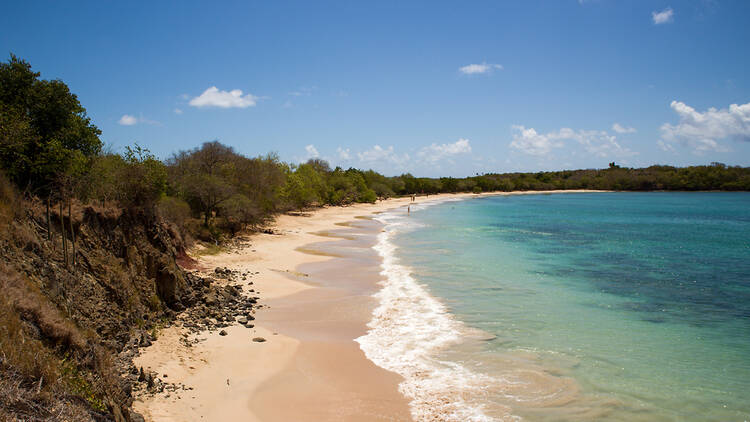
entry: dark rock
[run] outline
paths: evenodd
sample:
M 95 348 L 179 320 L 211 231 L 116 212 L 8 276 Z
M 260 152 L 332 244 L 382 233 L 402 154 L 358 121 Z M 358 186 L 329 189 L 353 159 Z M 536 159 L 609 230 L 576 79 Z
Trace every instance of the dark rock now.
M 130 421 L 133 422 L 145 422 L 145 420 L 143 416 L 138 413 L 131 410 L 129 413 Z
M 220 336 L 226 336 L 228 334 L 225 330 L 221 330 L 219 333 Z
M 152 345 L 149 334 L 141 333 L 141 337 L 139 343 L 139 347 L 147 347 Z
M 254 342 L 265 342 L 266 340 L 265 338 L 261 337 L 256 337 L 251 340 Z

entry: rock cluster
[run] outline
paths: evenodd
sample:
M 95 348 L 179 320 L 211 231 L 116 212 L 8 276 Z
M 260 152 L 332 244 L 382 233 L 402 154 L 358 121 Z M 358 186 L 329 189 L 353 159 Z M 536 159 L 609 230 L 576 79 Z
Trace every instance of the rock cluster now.
M 198 333 L 206 330 L 211 331 L 224 328 L 236 323 L 252 328 L 254 319 L 255 309 L 262 307 L 258 302 L 259 298 L 253 288 L 245 290 L 239 279 L 245 280 L 259 273 L 233 271 L 227 268 L 216 268 L 211 277 L 200 277 L 194 273 L 188 274 L 188 281 L 192 278 L 201 278 L 202 288 L 196 292 L 200 296 L 197 304 L 187 309 L 179 318 L 187 329 L 192 333 Z M 253 282 L 246 283 L 252 288 Z
M 186 306 L 171 322 L 178 324 L 187 330 L 179 340 L 186 348 L 205 340 L 195 334 L 220 330 L 219 335 L 226 336 L 227 332 L 224 328 L 237 324 L 254 329 L 255 309 L 263 307 L 258 302 L 257 292 L 252 288 L 253 282 L 246 282 L 248 278 L 256 276 L 259 272 L 242 272 L 225 268 L 217 268 L 211 273 L 205 276 L 197 271 L 185 274 L 186 289 L 179 302 Z M 129 382 L 133 390 L 143 391 L 148 394 L 164 393 L 177 396 L 194 388 L 178 383 L 166 383 L 167 373 L 160 378 L 155 374 L 136 367 L 132 362 L 141 347 L 149 347 L 154 339 L 150 332 L 142 331 L 131 337 L 129 342 L 124 346 L 118 360 L 122 368 L 123 377 Z M 258 337 L 252 341 L 262 342 L 266 340 Z

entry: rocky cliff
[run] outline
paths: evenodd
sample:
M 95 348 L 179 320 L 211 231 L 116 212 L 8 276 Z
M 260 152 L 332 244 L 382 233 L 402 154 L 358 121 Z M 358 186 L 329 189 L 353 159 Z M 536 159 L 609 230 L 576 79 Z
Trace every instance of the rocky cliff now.
M 133 348 L 148 340 L 150 332 L 161 325 L 168 324 L 177 311 L 203 303 L 206 296 L 215 297 L 217 288 L 211 286 L 211 281 L 186 272 L 177 263 L 177 258 L 185 256 L 181 237 L 156 215 L 144 211 L 76 205 L 60 207 L 55 203 L 48 214 L 46 204 L 21 198 L 6 189 L 0 196 L 0 286 L 2 293 L 0 306 L 0 420 L 104 420 L 127 421 L 141 419 L 138 415 L 130 413 L 132 378 L 122 376 L 136 371 L 128 360 Z

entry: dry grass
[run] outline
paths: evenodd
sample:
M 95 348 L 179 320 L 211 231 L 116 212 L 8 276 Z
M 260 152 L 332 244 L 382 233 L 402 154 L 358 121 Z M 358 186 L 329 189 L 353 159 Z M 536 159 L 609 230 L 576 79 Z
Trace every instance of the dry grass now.
M 52 347 L 60 347 L 66 350 L 84 350 L 86 341 L 75 326 L 63 317 L 57 309 L 53 307 L 35 286 L 25 281 L 19 276 L 12 273 L 10 269 L 0 264 L 0 271 L 3 275 L 0 279 L 0 288 L 4 293 L 4 301 L 10 305 L 21 319 L 31 324 L 37 328 L 41 337 Z
M 116 376 L 111 359 L 104 350 L 88 341 L 75 325 L 63 317 L 59 311 L 30 283 L 5 265 L 0 264 L 0 291 L 5 292 L 0 298 L 0 420 L 77 420 L 91 420 L 90 410 L 105 411 L 104 395 L 115 391 Z M 88 373 L 99 374 L 92 378 Z
M 13 368 L 28 382 L 44 377 L 47 381 L 48 385 L 58 378 L 59 374 L 56 359 L 48 353 L 39 340 L 29 336 L 24 329 L 24 323 L 15 303 L 21 294 L 21 290 L 18 287 L 23 281 L 3 266 L 0 270 L 2 274 L 0 281 L 0 288 L 4 293 L 0 299 L 0 358 L 4 367 Z M 73 335 L 65 326 L 56 337 L 66 337 L 69 341 L 73 341 Z M 55 331 L 59 321 L 53 318 L 53 322 L 45 322 L 45 331 Z M 43 319 L 44 312 L 37 308 L 37 319 Z M 28 303 L 29 298 L 22 298 L 23 303 Z M 27 309 L 24 313 L 30 313 Z

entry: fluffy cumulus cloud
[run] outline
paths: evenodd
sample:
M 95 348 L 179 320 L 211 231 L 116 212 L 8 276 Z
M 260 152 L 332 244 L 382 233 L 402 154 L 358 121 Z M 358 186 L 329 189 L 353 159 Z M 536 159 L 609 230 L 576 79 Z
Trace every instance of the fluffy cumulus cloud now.
M 343 149 L 345 148 L 338 147 L 337 150 L 337 154 L 339 159 L 344 160 L 350 160 L 351 158 L 351 153 L 349 148 Z
M 715 151 L 724 152 L 729 150 L 717 141 L 728 139 L 750 142 L 750 103 L 740 105 L 732 104 L 727 108 L 723 109 L 710 108 L 704 112 L 700 112 L 680 101 L 672 101 L 670 106 L 680 119 L 676 125 L 666 123 L 661 126 L 662 140 L 669 142 L 679 142 L 692 148 L 694 153 L 701 154 L 707 151 Z
M 444 159 L 449 159 L 454 156 L 462 154 L 466 154 L 471 152 L 470 140 L 462 138 L 453 143 L 443 144 L 438 144 L 434 143 L 426 147 L 420 149 L 417 154 L 417 158 L 422 161 L 432 164 L 434 164 Z
M 131 126 L 139 124 L 161 125 L 161 123 L 157 121 L 151 120 L 145 117 L 141 113 L 138 117 L 128 114 L 124 114 L 118 121 L 119 124 L 125 126 Z
M 606 158 L 622 158 L 637 155 L 637 153 L 621 145 L 617 140 L 616 136 L 610 134 L 605 131 L 591 131 L 579 130 L 570 138 L 582 145 L 586 152 L 599 157 Z
M 568 128 L 562 128 L 556 131 L 545 133 L 539 133 L 533 128 L 517 125 L 512 127 L 514 131 L 513 139 L 510 144 L 511 148 L 523 153 L 536 156 L 547 156 L 553 149 L 565 147 L 567 141 L 573 141 L 580 145 L 587 153 L 603 158 L 626 157 L 636 155 L 637 153 L 621 145 L 614 136 L 605 131 L 585 130 L 575 130 Z
M 480 64 L 470 64 L 459 68 L 459 71 L 464 74 L 470 75 L 477 74 L 486 74 L 490 73 L 494 70 L 502 70 L 504 66 L 497 64 L 489 64 L 484 62 Z
M 635 133 L 636 129 L 632 127 L 627 127 L 623 126 L 616 122 L 612 125 L 612 130 L 620 134 Z
M 384 162 L 389 164 L 402 165 L 406 163 L 410 158 L 408 154 L 399 155 L 394 150 L 393 146 L 391 146 L 384 148 L 379 145 L 375 145 L 375 146 L 362 152 L 357 153 L 358 160 L 364 163 Z
M 135 125 L 138 123 L 138 119 L 134 116 L 126 114 L 124 114 L 119 120 L 118 122 L 120 125 L 129 126 Z
M 514 132 L 512 141 L 510 147 L 526 154 L 539 156 L 548 154 L 554 148 L 558 148 L 564 146 L 556 133 L 540 134 L 533 128 L 527 128 L 521 125 L 513 125 Z
M 393 146 L 385 147 L 377 144 L 369 148 L 357 151 L 349 148 L 338 147 L 334 155 L 330 157 L 334 164 L 343 166 L 354 165 L 363 168 L 372 168 L 386 173 L 393 174 L 406 171 L 414 171 L 424 173 L 429 173 L 438 169 L 452 168 L 457 162 L 456 158 L 471 159 L 472 148 L 469 139 L 460 138 L 454 142 L 441 144 L 435 143 L 406 151 L 400 151 Z
M 308 158 L 318 158 L 320 155 L 318 151 L 314 145 L 310 144 L 305 147 L 306 153 L 307 151 Z
M 667 8 L 660 11 L 652 11 L 652 17 L 653 23 L 656 25 L 668 23 L 673 21 L 674 12 L 672 8 Z
M 250 94 L 243 95 L 243 91 L 238 89 L 227 91 L 220 90 L 214 86 L 207 89 L 200 95 L 191 99 L 189 105 L 200 108 L 205 107 L 230 108 L 245 108 L 255 106 L 259 98 Z

